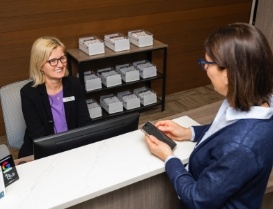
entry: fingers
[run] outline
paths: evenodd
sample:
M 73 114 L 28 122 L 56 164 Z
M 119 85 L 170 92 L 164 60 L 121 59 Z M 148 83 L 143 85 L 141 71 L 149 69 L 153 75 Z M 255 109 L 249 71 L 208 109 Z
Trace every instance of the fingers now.
M 146 137 L 146 141 L 149 149 L 153 154 L 155 152 L 152 150 L 156 150 L 155 149 L 157 145 L 158 144 L 155 144 L 152 138 L 152 137 L 149 136 L 151 135 L 146 135 L 145 139 Z
M 168 126 L 170 122 L 169 120 L 162 120 L 164 121 L 159 121 L 155 123 L 156 128 L 157 127 L 162 126 Z
M 172 128 L 170 121 L 160 121 L 156 123 L 155 126 L 160 130 L 164 132 L 169 132 Z
M 168 145 L 163 142 L 162 142 L 153 136 L 151 135 L 147 136 L 146 134 L 146 140 L 149 148 L 152 153 L 159 158 L 164 161 L 167 157 L 173 154 L 172 150 L 171 149 Z
M 160 126 L 157 128 L 163 132 L 172 132 L 173 128 L 169 126 Z
M 175 129 L 181 126 L 176 123 L 170 120 L 165 120 L 167 121 L 159 121 L 154 125 L 161 130 L 165 130 L 167 131 Z
M 146 139 L 147 141 L 157 145 L 161 142 L 160 141 L 152 135 L 146 135 Z

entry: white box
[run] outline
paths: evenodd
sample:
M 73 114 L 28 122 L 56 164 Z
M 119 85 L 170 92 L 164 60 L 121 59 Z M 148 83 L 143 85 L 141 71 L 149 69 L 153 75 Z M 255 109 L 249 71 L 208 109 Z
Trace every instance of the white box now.
M 114 70 L 113 68 L 109 67 L 110 68 L 106 68 L 97 70 L 98 75 L 101 79 L 102 83 L 107 87 L 115 86 L 117 85 L 121 85 L 122 83 L 121 79 L 121 75 Z
M 118 113 L 116 112 L 121 112 L 123 111 L 123 107 L 122 103 L 114 94 L 110 94 L 110 95 L 101 96 L 100 99 L 100 103 L 101 107 L 103 107 L 109 114 Z
M 122 65 L 117 65 L 116 67 L 116 71 L 121 74 L 121 76 L 124 82 L 131 82 L 136 81 L 140 79 L 140 75 L 139 70 L 138 70 L 132 65 L 128 64 L 124 64 Z
M 128 38 L 122 34 L 120 33 L 116 33 L 114 34 L 105 35 L 104 37 L 104 40 L 105 46 L 116 52 L 127 50 L 131 49 L 130 48 L 130 43 Z
M 153 45 L 153 34 L 149 32 L 145 31 L 141 29 L 139 30 L 129 31 L 128 33 L 129 41 L 133 44 L 139 47 L 144 47 Z
M 138 108 L 140 107 L 140 99 L 133 93 L 129 91 L 125 91 L 117 93 L 117 97 L 118 97 L 120 101 L 122 101 L 124 108 L 128 110 Z
M 146 78 L 154 77 L 157 76 L 157 70 L 156 66 L 147 60 L 143 60 L 135 62 L 133 64 L 140 72 L 140 76 L 145 79 Z
M 92 119 L 97 118 L 102 116 L 102 110 L 100 106 L 99 105 L 96 100 L 92 99 L 90 99 L 86 100 L 86 101 L 88 108 L 89 114 Z
M 85 87 L 86 91 L 91 91 L 97 89 L 101 89 L 102 87 L 102 83 L 101 78 L 97 76 L 94 72 L 90 71 L 86 72 L 84 74 Z
M 94 55 L 101 54 L 105 53 L 105 49 L 103 41 L 99 39 L 95 36 L 89 36 L 91 37 L 87 37 L 79 38 L 79 49 L 86 53 L 86 54 L 90 55 Z
M 156 103 L 157 101 L 157 97 L 155 92 L 146 87 L 142 87 L 138 88 L 133 90 L 133 91 L 140 99 L 141 104 L 145 105 L 144 106 Z

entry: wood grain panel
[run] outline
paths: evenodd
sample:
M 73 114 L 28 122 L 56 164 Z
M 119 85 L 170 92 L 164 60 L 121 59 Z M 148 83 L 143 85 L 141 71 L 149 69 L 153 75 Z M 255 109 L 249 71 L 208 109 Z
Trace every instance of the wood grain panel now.
M 26 40 L 32 42 L 37 36 L 37 34 L 42 34 L 38 36 L 41 36 L 50 34 L 54 34 L 60 38 L 67 37 L 74 35 L 75 38 L 83 34 L 88 34 L 92 33 L 97 34 L 103 33 L 101 34 L 117 31 L 127 32 L 129 29 L 141 27 L 149 28 L 149 26 L 157 25 L 158 29 L 160 30 L 159 34 L 164 31 L 166 32 L 169 30 L 162 30 L 162 25 L 171 23 L 175 22 L 179 26 L 179 21 L 184 21 L 196 19 L 203 20 L 201 19 L 211 17 L 215 18 L 218 17 L 225 16 L 229 17 L 235 14 L 239 14 L 246 11 L 248 15 L 250 8 L 246 10 L 246 7 L 250 7 L 249 3 L 242 4 L 238 4 L 234 9 L 234 5 L 230 5 L 218 7 L 200 8 L 188 10 L 167 12 L 162 12 L 150 14 L 134 16 L 132 15 L 124 17 L 114 18 L 108 17 L 111 19 L 97 21 L 89 20 L 88 22 L 80 21 L 79 23 L 67 20 L 64 24 L 60 25 L 56 24 L 49 24 L 45 25 L 34 18 L 28 22 L 36 22 L 40 25 L 44 26 L 42 27 L 20 31 L 20 36 L 18 36 L 18 31 L 14 32 L 10 32 L 6 31 L 0 34 L 0 45 L 10 45 L 9 39 L 13 44 L 25 42 Z M 16 20 L 15 22 L 18 26 L 19 23 Z M 221 25 L 221 21 L 217 22 Z M 206 25 L 210 25 L 207 21 Z M 242 21 L 240 18 L 238 21 Z M 189 26 L 188 24 L 183 26 Z M 154 33 L 156 37 L 157 33 Z M 7 26 L 11 24 L 7 24 Z M 169 32 L 169 36 L 171 35 Z
M 105 1 L 85 0 L 56 1 L 50 0 L 46 1 L 38 0 L 1 0 L 0 5 L 0 64 L 1 68 L 0 75 L 0 87 L 9 83 L 28 78 L 29 59 L 31 46 L 34 40 L 42 36 L 49 35 L 58 37 L 63 41 L 67 48 L 78 48 L 78 38 L 87 35 L 96 35 L 101 38 L 107 33 L 121 32 L 126 34 L 130 30 L 140 28 L 146 29 L 154 34 L 154 38 L 168 45 L 167 94 L 207 84 L 209 83 L 208 79 L 204 76 L 202 72 L 197 73 L 198 67 L 196 63 L 196 59 L 203 55 L 203 49 L 202 44 L 209 33 L 216 28 L 222 25 L 233 22 L 248 22 L 250 14 L 251 4 L 251 0 L 210 0 L 206 1 L 202 0 L 196 0 L 192 1 L 184 0 L 106 0 Z M 0 114 L 0 136 L 5 134 L 2 124 L 1 113 Z M 154 60 L 160 68 L 160 55 L 155 55 Z M 160 91 L 160 83 L 155 83 L 154 87 Z
M 120 189 L 106 194 L 71 207 L 68 209 L 90 209 L 88 208 L 97 209 L 128 209 L 132 208 L 149 209 L 170 209 L 179 208 L 179 201 L 175 192 L 166 174 L 167 173 L 163 173 L 152 177 L 136 183 Z
M 190 1 L 184 0 L 176 1 L 178 0 L 171 0 L 167 1 L 161 0 L 142 0 L 134 1 L 128 0 L 118 1 L 108 0 L 100 1 L 70 0 L 68 5 L 65 1 L 6 1 L 2 0 L 0 4 L 0 17 L 28 16 L 38 14 L 68 12 L 80 10 L 93 9 L 97 9 L 111 7 L 115 8 L 120 11 L 121 6 L 128 5 L 133 6 L 130 10 L 135 8 L 136 5 L 139 5 L 145 8 L 145 4 L 149 4 L 147 8 L 149 10 L 157 7 L 154 6 L 161 6 L 161 4 L 166 4 L 174 8 L 177 10 L 181 8 L 187 10 L 198 7 L 202 8 L 210 6 L 214 6 L 214 7 L 223 5 L 240 3 L 243 2 L 250 2 L 247 0 L 243 1 L 229 0 L 221 1 L 215 0 L 211 0 L 208 2 L 201 0 Z M 167 10 L 168 7 L 161 7 L 162 9 Z

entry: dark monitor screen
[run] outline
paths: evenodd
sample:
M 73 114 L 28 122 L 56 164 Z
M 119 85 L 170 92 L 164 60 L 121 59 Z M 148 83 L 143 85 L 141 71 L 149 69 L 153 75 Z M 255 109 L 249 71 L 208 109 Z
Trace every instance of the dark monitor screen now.
M 92 124 L 82 127 L 70 130 L 65 132 L 47 136 L 42 137 L 34 140 L 33 147 L 34 155 L 34 159 L 40 159 L 40 158 L 55 154 L 75 148 L 99 141 L 119 135 L 136 130 L 138 129 L 139 117 L 139 113 L 129 113 L 131 114 L 122 115 L 110 118 L 105 120 L 94 122 Z

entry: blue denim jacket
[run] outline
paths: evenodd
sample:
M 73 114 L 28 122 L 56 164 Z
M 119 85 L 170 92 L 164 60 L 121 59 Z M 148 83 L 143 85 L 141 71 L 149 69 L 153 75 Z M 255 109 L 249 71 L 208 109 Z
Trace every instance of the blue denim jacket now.
M 273 116 L 269 119 L 246 119 L 240 120 L 217 131 L 194 149 L 189 160 L 189 173 L 184 167 L 178 158 L 173 158 L 168 161 L 165 166 L 166 171 L 180 199 L 181 204 L 181 208 L 194 209 L 250 209 L 257 209 L 261 207 L 262 199 L 272 167 L 273 161 Z M 195 138 L 200 140 L 210 125 L 193 127 L 195 132 Z

